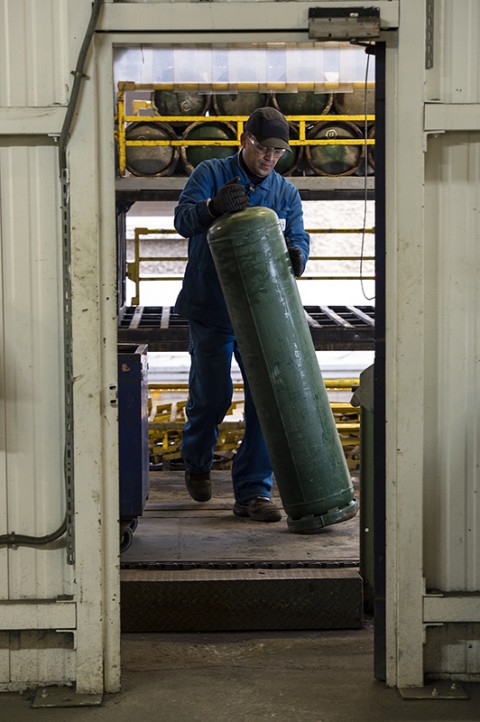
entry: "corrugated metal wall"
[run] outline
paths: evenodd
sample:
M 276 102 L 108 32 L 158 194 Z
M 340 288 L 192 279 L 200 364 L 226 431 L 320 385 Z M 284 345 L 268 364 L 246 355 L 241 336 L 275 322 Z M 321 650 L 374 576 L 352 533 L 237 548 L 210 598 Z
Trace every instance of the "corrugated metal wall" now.
M 480 591 L 479 545 L 480 493 L 480 410 L 478 400 L 480 396 L 480 258 L 480 133 L 449 132 L 428 141 L 426 174 L 427 190 L 426 216 L 429 220 L 426 251 L 426 291 L 427 295 L 426 344 L 431 352 L 426 356 L 425 433 L 427 446 L 425 458 L 425 550 L 428 587 L 452 591 Z
M 480 93 L 478 29 L 480 25 L 480 4 L 474 0 L 466 0 L 460 4 L 448 0 L 435 5 L 434 67 L 426 75 L 426 97 L 453 106 L 459 129 L 428 137 L 426 158 L 425 317 L 425 417 L 424 525 L 425 574 L 427 589 L 439 589 L 445 592 L 480 592 L 480 406 L 480 323 L 478 313 L 480 305 Z M 428 629 L 425 662 L 426 671 L 459 675 L 464 679 L 477 678 L 480 673 L 480 625 L 456 623 Z M 462 132 L 461 127 L 478 128 L 476 132 Z
M 11 533 L 42 536 L 53 533 L 61 526 L 65 513 L 65 497 L 63 463 L 64 446 L 63 355 L 63 302 L 61 290 L 62 270 L 61 266 L 62 248 L 59 239 L 58 216 L 51 210 L 59 206 L 58 189 L 55 180 L 58 165 L 56 149 L 51 147 L 27 147 L 0 148 L 1 284 L 0 356 L 2 360 L 0 383 L 1 452 L 0 485 L 5 504 L 0 507 L 0 534 Z M 11 600 L 45 600 L 72 594 L 73 570 L 65 567 L 65 543 L 61 541 L 37 548 L 32 546 L 0 547 L 0 598 Z M 73 637 L 52 632 L 24 632 L 10 632 L 10 656 L 0 666 L 0 683 L 13 687 L 24 684 L 26 672 L 30 675 L 32 666 L 42 670 L 40 678 L 52 681 L 73 678 Z M 54 651 L 58 644 L 66 650 L 63 656 Z M 29 627 L 27 618 L 20 625 Z
M 478 39 L 480 24 L 480 4 L 475 0 L 443 0 L 439 2 L 434 2 L 434 16 L 435 34 L 433 51 L 434 67 L 433 72 L 427 74 L 427 99 L 435 97 L 445 103 L 478 103 L 480 95 L 480 75 L 478 71 L 480 60 L 480 51 Z M 428 84 L 435 79 L 436 83 L 435 92 Z
M 70 80 L 65 72 L 69 61 L 67 55 L 70 43 L 67 22 L 69 11 L 69 3 L 62 0 L 0 0 L 0 106 L 9 107 L 39 107 L 57 104 L 64 105 L 68 99 L 68 88 Z M 83 28 L 83 23 L 78 26 Z
M 478 312 L 480 305 L 480 133 L 449 132 L 430 140 L 428 146 L 426 172 L 426 216 L 428 220 L 426 255 L 426 346 L 429 350 L 425 367 L 425 483 L 424 498 L 425 520 L 425 575 L 428 589 L 439 589 L 445 592 L 480 592 L 480 422 L 480 322 Z M 429 632 L 428 659 L 431 671 L 479 673 L 479 627 L 461 625 Z
M 0 0 L 0 292 L 2 312 L 0 319 L 0 447 L 0 534 L 23 534 L 37 538 L 58 531 L 65 517 L 64 440 L 63 255 L 58 151 L 52 138 L 38 131 L 37 121 L 47 109 L 67 104 L 71 81 L 68 54 L 76 55 L 76 42 L 69 31 L 69 23 L 76 24 L 81 16 L 88 16 L 89 8 L 72 10 L 63 0 Z M 53 683 L 75 679 L 75 658 L 73 633 L 56 633 L 54 615 L 42 627 L 30 602 L 74 598 L 74 568 L 66 563 L 65 536 L 56 541 L 42 546 L 0 546 L 0 599 L 10 600 L 9 610 L 16 620 L 1 618 L 0 687 L 12 689 L 23 688 L 29 679 Z M 52 133 L 60 130 L 52 125 Z
M 480 654 L 478 617 L 480 552 L 478 534 L 479 451 L 478 414 L 480 328 L 477 320 L 480 220 L 479 209 L 479 179 L 480 98 L 477 74 L 470 69 L 477 66 L 478 2 L 439 0 L 432 3 L 401 0 L 397 43 L 387 43 L 386 137 L 387 351 L 386 369 L 387 513 L 387 682 L 403 688 L 423 686 L 429 673 L 466 679 L 480 678 Z
M 59 242 L 58 217 L 50 211 L 59 203 L 55 178 L 57 155 L 53 147 L 0 149 L 0 178 L 10 178 L 9 182 L 1 184 L 2 296 L 1 342 L 2 382 L 3 456 L 2 475 L 8 484 L 5 530 L 36 536 L 52 533 L 61 526 L 65 511 L 65 498 L 63 478 L 63 337 L 61 275 L 62 248 Z M 40 555 L 34 548 L 21 547 L 1 552 L 10 557 L 8 584 L 0 586 L 12 598 L 33 597 L 46 598 L 71 592 L 65 575 L 61 573 L 64 557 L 61 547 Z

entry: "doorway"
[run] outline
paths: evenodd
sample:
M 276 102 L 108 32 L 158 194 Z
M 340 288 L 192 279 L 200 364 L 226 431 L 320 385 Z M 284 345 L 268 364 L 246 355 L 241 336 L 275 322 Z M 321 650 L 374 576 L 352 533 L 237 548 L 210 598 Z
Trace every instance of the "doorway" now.
M 265 541 L 265 533 L 271 530 L 252 528 L 247 531 L 237 524 L 232 530 L 228 528 L 235 520 L 230 518 L 231 502 L 228 477 L 228 459 L 223 456 L 219 461 L 218 476 L 217 486 L 220 491 L 215 504 L 202 512 L 193 508 L 183 490 L 181 467 L 175 468 L 174 459 L 170 461 L 170 469 L 165 468 L 165 453 L 161 458 L 161 467 L 151 471 L 155 479 L 145 512 L 138 521 L 138 525 L 133 534 L 133 544 L 121 555 L 125 580 L 129 574 L 135 581 L 132 604 L 139 616 L 138 593 L 144 581 L 139 578 L 149 572 L 168 573 L 193 571 L 208 580 L 204 572 L 215 571 L 218 577 L 219 571 L 242 571 L 244 578 L 242 582 L 245 590 L 255 578 L 270 576 L 273 590 L 279 582 L 279 570 L 283 574 L 281 585 L 286 588 L 290 571 L 292 578 L 297 577 L 297 586 L 293 594 L 298 594 L 298 569 L 308 580 L 311 570 L 323 572 L 317 576 L 324 582 L 332 570 L 345 572 L 345 579 L 352 573 L 356 583 L 360 564 L 358 519 L 352 522 L 352 533 L 347 534 L 345 525 L 338 525 L 329 538 L 333 543 L 322 546 L 320 537 L 299 539 L 285 532 L 277 538 Z M 345 202 L 352 206 L 357 203 L 362 213 L 368 202 L 374 206 L 376 274 L 375 297 L 375 322 L 376 330 L 374 336 L 365 333 L 363 341 L 368 347 L 360 350 L 375 354 L 375 456 L 377 466 L 381 466 L 383 433 L 381 425 L 382 393 L 378 391 L 382 383 L 383 346 L 381 328 L 383 295 L 380 278 L 381 268 L 379 264 L 383 252 L 384 244 L 379 230 L 382 226 L 382 208 L 378 195 L 378 178 L 382 172 L 381 149 L 382 135 L 378 125 L 381 114 L 379 107 L 381 100 L 378 93 L 379 79 L 384 71 L 377 51 L 375 69 L 375 93 L 376 97 L 375 118 L 375 155 L 368 157 L 369 150 L 373 146 L 364 145 L 363 166 L 359 163 L 343 173 L 324 174 L 324 168 L 318 174 L 305 158 L 298 162 L 290 177 L 299 187 L 307 214 L 311 205 L 321 203 L 324 209 Z M 117 179 L 117 216 L 119 220 L 119 297 L 121 301 L 119 311 L 119 339 L 127 343 L 142 338 L 139 334 L 133 335 L 131 331 L 140 329 L 146 309 L 156 308 L 157 317 L 153 321 L 163 334 L 157 333 L 154 340 L 147 333 L 142 339 L 155 349 L 148 354 L 165 354 L 166 344 L 176 345 L 179 353 L 185 354 L 185 328 L 181 328 L 181 319 L 174 319 L 171 313 L 173 304 L 170 296 L 167 302 L 150 304 L 141 302 L 139 297 L 136 304 L 128 303 L 128 284 L 123 270 L 133 259 L 127 257 L 129 239 L 128 226 L 131 218 L 142 218 L 143 214 L 155 218 L 157 210 L 150 214 L 148 206 L 162 206 L 166 217 L 170 214 L 187 176 L 173 173 L 164 157 L 160 156 L 158 162 L 165 164 L 166 172 L 162 169 L 146 179 L 132 165 L 133 173 Z M 345 304 L 333 303 L 328 296 L 320 301 L 314 290 L 308 289 L 303 297 L 311 302 L 305 304 L 310 316 L 317 325 L 313 325 L 320 347 L 319 354 L 332 353 L 321 346 L 332 342 L 324 331 L 326 325 L 333 322 L 334 333 L 346 332 L 335 351 L 356 352 L 357 347 L 347 338 L 349 329 L 354 328 L 352 335 L 361 336 L 363 329 L 358 330 L 358 313 L 354 323 L 340 314 L 345 312 Z M 131 103 L 131 109 L 147 102 L 153 103 L 154 107 L 142 108 L 143 112 L 157 113 L 161 101 L 154 88 L 148 89 L 143 88 L 139 91 L 150 98 L 135 97 Z M 375 558 L 383 558 L 384 541 L 381 537 L 381 529 L 375 525 Z M 366 304 L 356 302 L 347 304 L 368 316 L 368 310 L 362 306 L 369 306 L 372 299 L 367 292 Z M 202 544 L 195 543 L 195 536 L 190 530 L 196 525 L 203 529 L 197 539 L 203 539 Z M 381 484 L 384 477 L 384 463 L 381 477 L 379 468 L 375 468 L 375 484 Z M 324 286 L 337 287 L 340 281 L 333 279 L 323 279 Z M 337 108 L 333 116 L 333 122 L 341 115 L 339 101 L 341 93 L 337 93 Z M 167 541 L 164 535 L 169 525 L 175 527 L 175 532 Z M 239 93 L 222 94 L 216 100 L 218 109 L 220 100 Z M 147 547 L 155 550 L 152 557 L 142 556 Z M 279 99 L 282 93 L 271 94 L 264 102 L 273 103 L 273 95 Z M 365 140 L 372 132 L 372 126 L 363 128 Z M 365 255 L 364 234 L 361 234 L 362 262 Z M 354 391 L 341 389 L 342 400 Z M 355 538 L 354 546 L 350 547 L 341 538 L 345 535 L 350 543 Z M 377 518 L 382 518 L 378 500 L 375 512 Z M 188 578 L 177 575 L 177 580 L 186 585 Z M 208 114 L 214 107 L 214 100 L 211 96 Z M 347 324 L 338 323 L 335 327 L 336 317 L 344 320 Z M 183 399 L 175 398 L 175 405 L 181 406 Z M 373 498 L 381 500 L 381 494 L 376 491 Z M 290 93 L 284 88 L 284 102 Z M 179 527 L 186 529 L 186 533 L 178 534 Z M 178 126 L 173 131 L 177 139 L 179 131 Z M 168 483 L 164 483 L 167 470 L 169 476 Z M 158 551 L 160 546 L 163 550 L 161 560 Z M 266 587 L 263 583 L 261 595 L 265 594 Z M 176 115 L 163 112 L 162 117 Z M 381 618 L 380 606 L 375 612 Z M 184 540 L 194 541 L 190 547 Z M 260 552 L 255 559 L 253 549 Z M 299 92 L 298 87 L 295 93 L 298 102 Z M 225 539 L 229 539 L 229 546 L 225 547 Z M 141 124 L 141 116 L 134 123 Z M 131 320 L 135 315 L 134 330 Z M 355 379 L 363 368 L 359 367 Z M 312 620 L 311 612 L 305 616 Z M 218 614 L 214 624 L 219 624 Z M 182 128 L 179 132 L 184 133 L 187 128 Z M 347 126 L 351 134 L 356 133 Z M 187 163 L 192 160 L 186 155 Z M 125 318 L 126 325 L 121 327 Z M 138 157 L 132 161 L 138 163 Z M 166 336 L 170 332 L 170 341 Z M 297 114 L 288 112 L 289 116 Z M 147 329 L 153 326 L 142 326 Z M 345 144 L 345 148 L 353 147 Z M 187 374 L 184 366 L 183 374 Z M 359 489 L 358 476 L 356 482 Z M 164 226 L 163 222 L 156 225 Z

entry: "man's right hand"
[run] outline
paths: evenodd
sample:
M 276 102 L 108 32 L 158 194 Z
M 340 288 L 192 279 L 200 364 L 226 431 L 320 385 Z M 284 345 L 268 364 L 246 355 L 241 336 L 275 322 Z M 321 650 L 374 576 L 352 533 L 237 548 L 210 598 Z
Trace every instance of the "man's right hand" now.
M 235 177 L 221 187 L 215 197 L 209 202 L 209 209 L 214 216 L 218 217 L 226 213 L 230 213 L 242 210 L 249 206 L 249 200 L 246 194 L 243 186 L 239 181 L 239 177 Z

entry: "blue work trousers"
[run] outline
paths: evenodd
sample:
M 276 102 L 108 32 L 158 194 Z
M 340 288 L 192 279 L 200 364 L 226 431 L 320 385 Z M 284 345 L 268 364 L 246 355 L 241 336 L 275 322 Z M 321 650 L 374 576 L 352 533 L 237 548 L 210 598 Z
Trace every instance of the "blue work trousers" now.
M 189 396 L 186 407 L 187 421 L 183 429 L 182 444 L 182 454 L 186 469 L 194 473 L 210 471 L 219 434 L 218 426 L 223 420 L 232 402 L 233 386 L 231 375 L 232 356 L 234 355 L 241 370 L 244 382 L 245 408 L 244 418 L 245 426 L 243 439 L 232 462 L 232 478 L 235 500 L 243 504 L 257 496 L 271 497 L 272 483 L 272 468 L 248 383 L 244 371 L 236 340 L 234 335 L 218 327 L 208 325 L 196 320 L 189 320 L 191 364 L 189 378 Z

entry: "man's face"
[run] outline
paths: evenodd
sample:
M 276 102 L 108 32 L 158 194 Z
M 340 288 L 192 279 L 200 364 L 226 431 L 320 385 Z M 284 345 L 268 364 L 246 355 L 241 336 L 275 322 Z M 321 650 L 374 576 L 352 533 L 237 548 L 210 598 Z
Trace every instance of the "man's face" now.
M 283 151 L 272 148 L 267 148 L 258 143 L 254 136 L 243 132 L 241 136 L 242 157 L 249 170 L 255 175 L 261 177 L 265 177 L 271 172 L 283 154 Z

